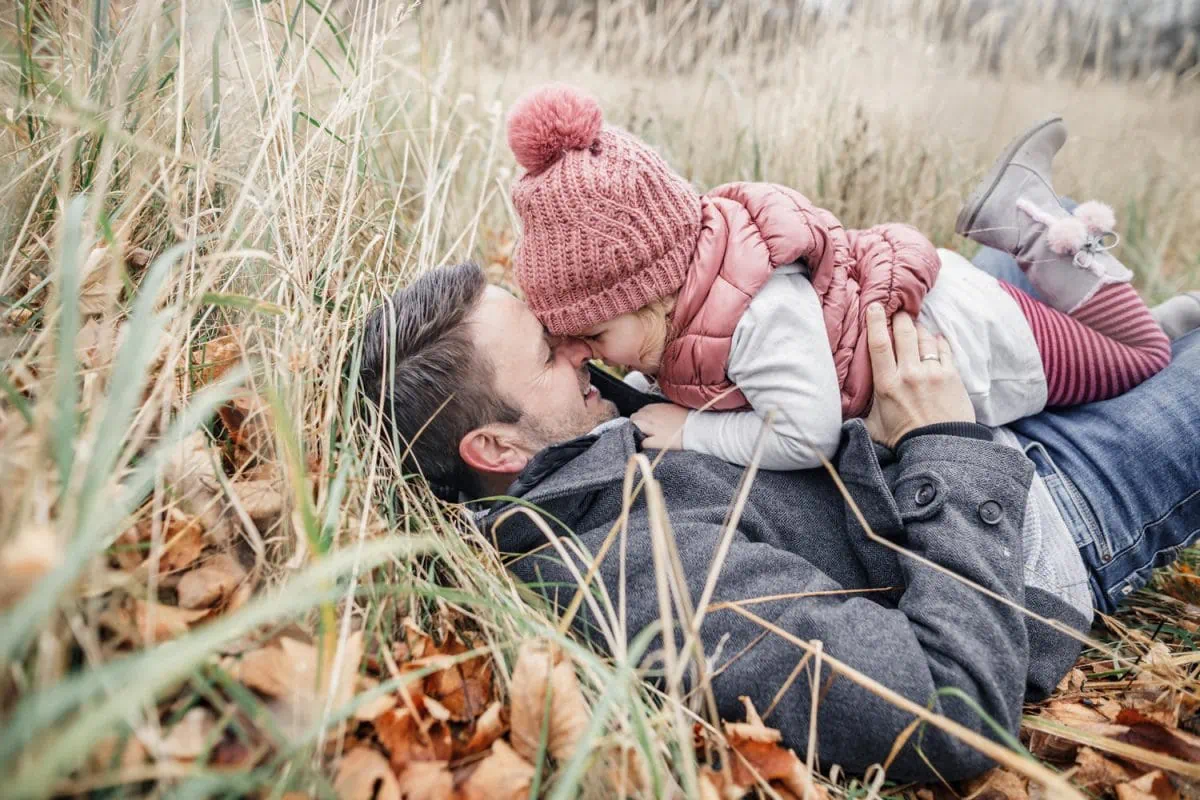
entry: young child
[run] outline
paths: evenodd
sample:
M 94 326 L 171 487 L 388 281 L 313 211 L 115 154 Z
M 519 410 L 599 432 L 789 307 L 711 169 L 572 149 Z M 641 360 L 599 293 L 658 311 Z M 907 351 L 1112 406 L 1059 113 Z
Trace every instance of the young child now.
M 968 201 L 955 224 L 959 233 L 1015 256 L 1044 302 L 981 272 L 955 252 L 937 249 L 911 226 L 887 224 L 860 231 L 846 230 L 833 215 L 790 188 L 766 183 L 732 183 L 700 195 L 641 140 L 604 122 L 595 100 L 569 87 L 554 85 L 538 89 L 518 103 L 509 119 L 508 142 L 526 172 L 513 185 L 512 198 L 524 228 L 515 254 L 516 276 L 531 308 L 551 335 L 583 337 L 604 361 L 655 376 L 664 396 L 688 412 L 663 404 L 640 411 L 634 421 L 658 444 L 683 425 L 682 447 L 747 465 L 770 414 L 760 464 L 767 469 L 813 468 L 837 449 L 842 419 L 866 415 L 873 394 L 864 318 L 869 303 L 880 302 L 889 316 L 904 309 L 948 343 L 981 423 L 996 426 L 1052 406 L 1072 405 L 1119 395 L 1158 372 L 1170 361 L 1170 344 L 1129 282 L 1132 273 L 1111 255 L 1113 216 L 1110 208 L 1090 201 L 1067 213 L 1049 180 L 1051 161 L 1067 137 L 1061 118 L 1044 121 L 1014 140 Z M 923 360 L 940 358 L 935 344 L 921 354 Z

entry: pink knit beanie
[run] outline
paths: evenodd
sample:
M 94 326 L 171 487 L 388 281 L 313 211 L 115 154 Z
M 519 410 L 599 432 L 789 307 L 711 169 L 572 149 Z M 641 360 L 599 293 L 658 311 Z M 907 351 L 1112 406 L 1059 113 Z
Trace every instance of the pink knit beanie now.
M 647 145 L 625 131 L 605 125 L 596 100 L 568 86 L 550 85 L 535 90 L 517 103 L 508 120 L 508 143 L 526 173 L 513 184 L 512 199 L 524 229 L 515 254 L 515 275 L 533 312 L 553 335 L 577 335 L 602 322 L 678 292 L 700 234 L 701 212 L 699 194 Z

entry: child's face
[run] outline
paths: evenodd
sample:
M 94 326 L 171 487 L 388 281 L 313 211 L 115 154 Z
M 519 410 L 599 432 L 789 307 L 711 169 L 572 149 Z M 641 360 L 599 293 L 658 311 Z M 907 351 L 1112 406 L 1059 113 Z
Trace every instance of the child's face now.
M 661 323 L 643 309 L 639 312 L 630 312 L 595 325 L 580 337 L 591 346 L 594 357 L 602 359 L 609 364 L 642 372 L 649 375 L 656 374 L 661 363 L 665 336 L 658 331 L 659 327 L 665 328 L 665 323 Z

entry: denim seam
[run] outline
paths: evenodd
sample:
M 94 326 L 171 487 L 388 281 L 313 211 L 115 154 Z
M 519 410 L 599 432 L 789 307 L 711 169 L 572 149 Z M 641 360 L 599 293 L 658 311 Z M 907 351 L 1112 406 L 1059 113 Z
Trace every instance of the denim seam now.
M 1178 544 L 1174 544 L 1160 549 L 1151 554 L 1149 559 L 1133 570 L 1129 571 L 1128 576 L 1117 585 L 1110 594 L 1119 595 L 1123 598 L 1131 592 L 1122 590 L 1131 585 L 1130 578 L 1136 576 L 1146 569 L 1153 569 L 1161 556 L 1165 553 L 1177 553 L 1187 545 L 1183 542 L 1187 542 L 1196 531 L 1189 531 Z M 1172 515 L 1182 506 L 1200 495 L 1199 489 L 1177 503 L 1153 521 L 1143 527 L 1135 544 L 1144 537 L 1146 529 L 1163 521 Z
M 1115 557 L 1112 547 L 1090 507 L 1084 500 L 1073 481 L 1059 469 L 1053 459 L 1043 445 L 1032 439 L 1025 447 L 1027 458 L 1030 449 L 1036 448 L 1040 456 L 1044 459 L 1047 466 L 1060 481 L 1074 507 L 1077 515 L 1087 529 L 1088 535 L 1099 551 L 1102 559 L 1106 563 Z M 1058 501 L 1056 493 L 1051 492 L 1051 497 L 1057 505 Z

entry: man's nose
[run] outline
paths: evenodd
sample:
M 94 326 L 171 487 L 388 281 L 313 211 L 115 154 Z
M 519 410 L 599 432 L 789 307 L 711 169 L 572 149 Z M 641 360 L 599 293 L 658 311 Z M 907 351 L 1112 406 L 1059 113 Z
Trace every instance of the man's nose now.
M 559 357 L 566 358 L 576 370 L 593 357 L 590 345 L 581 339 L 568 337 L 560 338 L 557 348 Z

